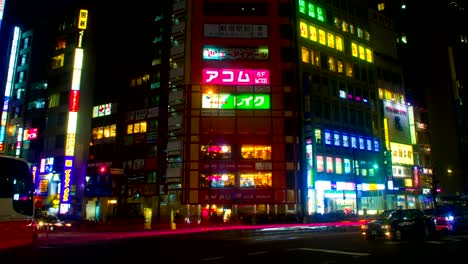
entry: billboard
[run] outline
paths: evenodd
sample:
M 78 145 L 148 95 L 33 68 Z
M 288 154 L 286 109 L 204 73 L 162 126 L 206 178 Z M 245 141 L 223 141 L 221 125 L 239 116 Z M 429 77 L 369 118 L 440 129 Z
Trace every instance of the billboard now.
M 406 105 L 398 103 L 392 101 L 384 100 L 384 114 L 387 119 L 388 125 L 389 141 L 404 144 L 412 144 L 409 124 L 408 109 Z
M 239 94 L 236 95 L 228 93 L 213 94 L 204 93 L 202 96 L 202 108 L 207 109 L 230 109 L 247 110 L 251 110 L 270 109 L 271 105 L 270 99 L 270 95 L 268 94 L 251 93 Z

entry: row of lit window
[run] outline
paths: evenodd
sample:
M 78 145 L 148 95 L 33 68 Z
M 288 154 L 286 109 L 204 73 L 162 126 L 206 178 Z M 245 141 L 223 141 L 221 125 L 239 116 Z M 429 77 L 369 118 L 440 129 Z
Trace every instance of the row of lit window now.
M 92 130 L 92 136 L 93 140 L 97 140 L 105 138 L 111 138 L 116 137 L 116 124 L 112 124 L 112 125 L 100 127 L 94 127 Z
M 348 62 L 344 63 L 343 60 L 337 59 L 333 57 L 329 56 L 328 59 L 328 69 L 331 71 L 341 73 L 346 73 L 346 76 L 351 77 L 353 77 L 353 68 L 352 64 Z M 301 52 L 302 62 L 305 63 L 309 63 L 318 67 L 320 67 L 320 61 L 321 63 L 320 57 L 320 53 L 319 51 L 302 46 L 301 48 Z
M 201 160 L 223 160 L 232 159 L 232 147 L 229 145 L 201 145 Z M 242 159 L 247 160 L 271 160 L 271 146 L 265 145 L 241 145 L 240 155 Z
M 379 99 L 384 99 L 393 101 L 399 103 L 404 104 L 405 102 L 405 98 L 403 94 L 395 92 L 394 91 L 383 88 L 380 88 L 379 87 L 378 92 Z
M 241 172 L 239 176 L 239 182 L 237 182 L 237 178 L 235 173 L 230 172 L 222 173 L 212 172 L 214 173 L 202 173 L 201 175 L 200 188 L 231 188 L 235 187 L 246 188 L 272 188 L 272 172 Z
M 352 160 L 348 158 L 334 157 L 328 156 L 316 155 L 317 172 L 325 172 L 330 174 L 334 173 L 339 174 L 351 174 L 353 169 L 352 166 Z M 373 167 L 377 165 L 369 162 L 363 161 L 357 161 L 356 159 L 354 166 L 354 172 L 356 175 L 367 176 L 375 176 L 377 167 Z
M 358 27 L 357 27 L 355 31 L 355 27 L 351 24 L 346 21 L 342 20 L 339 18 L 335 17 L 334 19 L 334 23 L 337 29 L 338 29 L 344 32 L 347 32 L 354 35 L 355 34 L 357 33 L 357 36 L 366 40 L 366 41 L 370 41 L 370 36 L 369 32 L 365 31 Z
M 147 130 L 147 123 L 146 121 L 136 122 L 138 123 L 128 124 L 127 127 L 127 134 L 145 133 Z
M 378 152 L 380 151 L 380 142 L 378 138 L 373 138 L 368 137 L 366 138 L 363 136 L 345 133 L 340 133 L 342 132 L 336 131 L 332 132 L 326 129 L 323 134 L 325 138 L 325 145 L 331 145 L 339 147 L 349 148 L 363 150 Z M 315 129 L 315 138 L 316 144 L 323 144 L 322 135 L 322 129 Z
M 300 33 L 301 37 L 306 38 L 319 43 L 323 45 L 327 45 L 330 48 L 332 48 L 342 52 L 344 50 L 343 45 L 343 38 L 331 32 L 327 32 L 327 31 L 312 24 L 309 24 L 301 20 L 300 25 Z
M 352 42 L 351 45 L 351 50 L 352 56 L 371 63 L 373 62 L 373 51 L 369 48 L 363 46 L 359 44 Z
M 326 19 L 326 14 L 323 8 L 315 4 L 308 1 L 302 0 L 298 0 L 299 12 L 309 17 L 319 21 L 325 23 Z M 335 17 L 334 19 L 334 23 L 337 29 L 354 35 L 355 34 L 360 38 L 367 40 L 365 41 L 370 41 L 370 35 L 368 31 L 362 30 L 359 26 L 355 29 L 354 25 L 342 19 Z

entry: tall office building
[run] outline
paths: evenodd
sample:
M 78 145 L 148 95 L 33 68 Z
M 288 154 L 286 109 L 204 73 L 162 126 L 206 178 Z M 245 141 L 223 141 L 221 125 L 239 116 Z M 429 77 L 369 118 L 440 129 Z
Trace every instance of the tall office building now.
M 407 0 L 399 1 L 382 1 L 376 0 L 371 2 L 378 8 L 378 12 L 385 14 L 395 21 L 398 52 L 404 69 L 405 88 L 410 101 L 417 102 L 418 106 L 427 114 L 427 123 L 430 134 L 433 174 L 440 196 L 459 196 L 467 193 L 467 176 L 466 162 L 462 162 L 467 159 L 466 120 L 466 111 L 463 102 L 466 98 L 466 93 L 463 88 L 466 81 L 463 73 L 466 69 L 467 30 L 465 1 L 450 1 L 437 3 L 433 5 L 423 5 L 418 1 Z

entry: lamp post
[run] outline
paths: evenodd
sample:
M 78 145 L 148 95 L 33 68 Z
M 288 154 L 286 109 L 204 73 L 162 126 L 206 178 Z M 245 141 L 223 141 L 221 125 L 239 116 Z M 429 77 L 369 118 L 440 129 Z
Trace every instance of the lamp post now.
M 210 223 L 211 217 L 211 199 L 212 179 L 212 142 L 210 139 L 208 146 L 208 176 L 207 174 L 206 179 L 208 186 L 208 223 Z

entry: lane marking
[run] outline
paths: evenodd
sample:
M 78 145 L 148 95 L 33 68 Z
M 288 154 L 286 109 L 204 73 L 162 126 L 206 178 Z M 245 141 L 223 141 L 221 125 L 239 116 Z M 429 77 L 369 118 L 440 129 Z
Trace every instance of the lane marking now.
M 263 251 L 259 252 L 254 252 L 248 253 L 248 255 L 252 255 L 265 254 L 269 252 L 266 251 Z
M 220 257 L 205 258 L 204 258 L 200 260 L 207 261 L 220 259 L 223 259 L 225 257 L 223 256 L 218 256 Z
M 429 240 L 431 241 L 425 241 L 425 243 L 434 244 L 444 244 L 447 242 L 441 241 L 435 241 Z
M 335 254 L 339 254 L 355 256 L 369 256 L 370 254 L 371 253 L 366 253 L 352 252 L 344 251 L 332 250 L 313 248 L 296 248 L 296 250 L 314 251 L 319 252 L 330 253 Z

